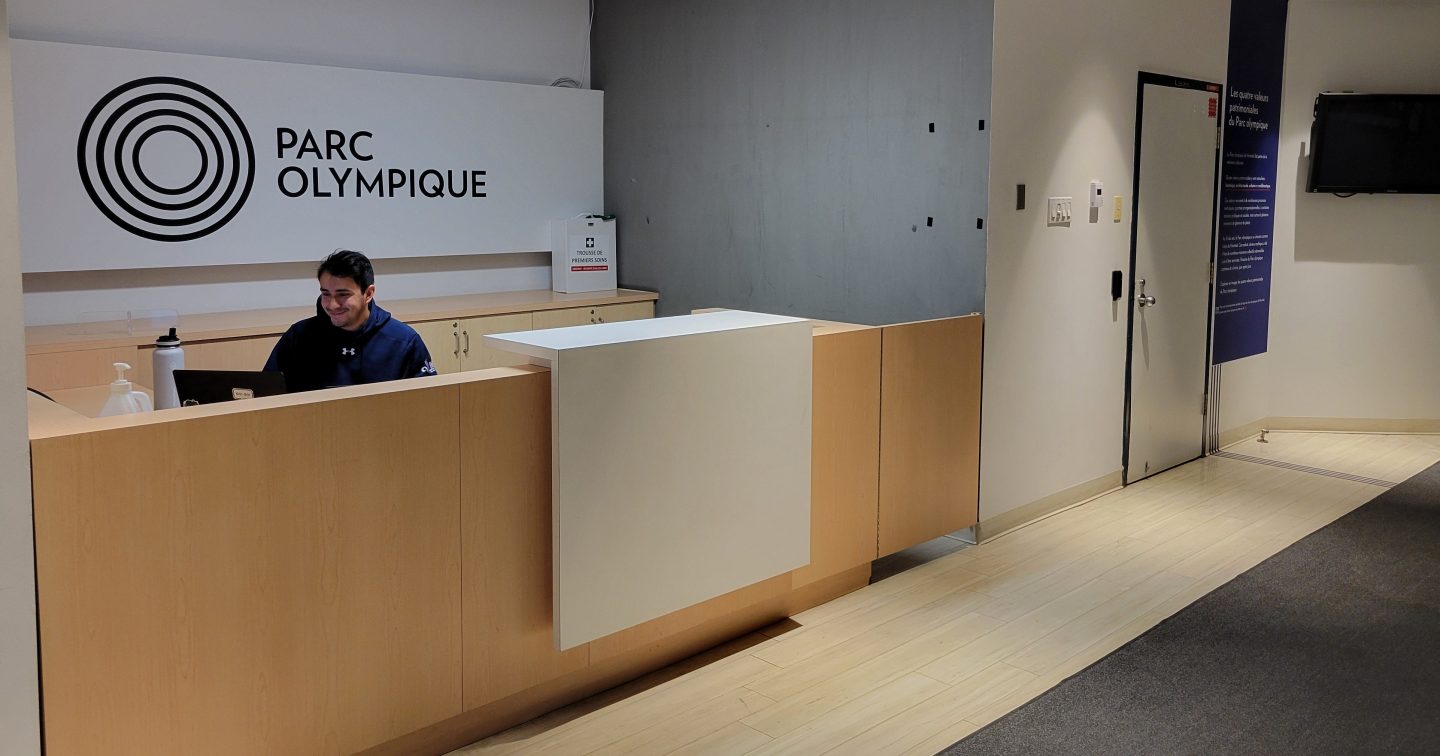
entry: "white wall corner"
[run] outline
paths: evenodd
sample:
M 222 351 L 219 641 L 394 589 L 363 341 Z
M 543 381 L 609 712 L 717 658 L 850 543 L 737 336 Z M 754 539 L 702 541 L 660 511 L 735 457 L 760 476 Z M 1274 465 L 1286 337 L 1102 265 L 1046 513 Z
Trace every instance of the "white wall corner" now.
M 24 756 L 41 753 L 33 530 L 25 385 L 24 336 L 22 308 L 13 108 L 10 71 L 10 53 L 5 0 L 0 0 L 0 33 L 0 62 L 0 352 L 11 356 L 0 363 L 0 752 Z
M 1140 70 L 1222 82 L 1226 71 L 1230 4 L 1228 0 L 1175 4 L 1132 0 L 1056 3 L 1043 0 L 1017 0 L 996 4 L 992 96 L 992 117 L 980 517 L 984 522 L 1087 481 L 1102 479 L 1121 466 L 1127 310 L 1110 302 L 1109 279 L 1112 270 L 1128 271 L 1136 90 Z M 1090 180 L 1101 180 L 1111 195 L 1124 197 L 1122 223 L 1111 222 L 1109 205 L 1095 223 L 1079 213 L 1068 227 L 1046 225 L 1046 197 L 1071 196 L 1083 207 Z M 1026 184 L 1026 210 L 1016 210 L 1016 184 Z

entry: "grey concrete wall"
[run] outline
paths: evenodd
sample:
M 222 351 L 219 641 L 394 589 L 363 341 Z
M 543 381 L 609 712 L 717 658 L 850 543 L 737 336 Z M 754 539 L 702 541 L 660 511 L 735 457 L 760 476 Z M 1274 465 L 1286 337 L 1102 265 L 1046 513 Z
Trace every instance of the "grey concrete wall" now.
M 661 315 L 715 306 L 869 323 L 897 322 L 983 310 L 986 234 L 976 223 L 985 216 L 989 132 L 978 125 L 989 118 L 993 6 L 990 0 L 822 0 L 709 2 L 698 0 L 596 0 L 593 37 L 593 85 L 606 91 L 605 142 L 606 210 L 617 215 L 620 284 L 659 291 Z

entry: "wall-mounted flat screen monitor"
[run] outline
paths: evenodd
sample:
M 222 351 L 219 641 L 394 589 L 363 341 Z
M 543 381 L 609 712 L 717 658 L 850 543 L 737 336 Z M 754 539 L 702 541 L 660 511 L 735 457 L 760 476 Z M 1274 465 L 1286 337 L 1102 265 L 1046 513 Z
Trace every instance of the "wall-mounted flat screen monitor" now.
M 1323 93 L 1316 98 L 1311 136 L 1311 155 L 1307 191 L 1329 193 L 1440 193 L 1440 95 Z

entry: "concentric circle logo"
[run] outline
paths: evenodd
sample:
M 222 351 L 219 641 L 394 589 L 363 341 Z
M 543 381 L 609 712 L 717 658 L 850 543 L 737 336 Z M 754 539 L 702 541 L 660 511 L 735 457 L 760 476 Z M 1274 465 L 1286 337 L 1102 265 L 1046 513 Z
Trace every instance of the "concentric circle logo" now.
M 85 189 L 97 208 L 116 224 L 141 237 L 157 241 L 176 242 L 198 239 L 224 226 L 242 208 L 253 186 L 255 159 L 251 138 L 235 110 L 208 88 L 174 77 L 147 77 L 121 85 L 104 96 L 88 114 L 80 132 L 77 149 L 79 172 Z

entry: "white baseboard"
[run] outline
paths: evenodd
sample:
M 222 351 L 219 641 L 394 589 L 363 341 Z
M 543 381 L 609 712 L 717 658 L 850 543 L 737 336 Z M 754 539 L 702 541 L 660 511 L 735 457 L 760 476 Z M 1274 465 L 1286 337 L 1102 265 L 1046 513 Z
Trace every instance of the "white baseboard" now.
M 1267 419 L 1266 429 L 1283 430 L 1377 433 L 1440 433 L 1440 419 L 1331 418 L 1315 417 L 1273 417 Z
M 1220 433 L 1219 444 L 1221 448 L 1249 438 L 1262 430 L 1366 433 L 1429 434 L 1440 434 L 1440 419 L 1337 418 L 1315 417 L 1267 417 Z
M 1117 470 L 1106 475 L 1063 490 L 982 521 L 972 528 L 976 543 L 981 543 L 1086 502 L 1098 496 L 1120 488 L 1123 480 L 1123 471 Z
M 1273 427 L 1269 423 L 1271 418 L 1263 418 L 1238 427 L 1223 431 L 1219 434 L 1218 447 L 1223 448 L 1257 435 L 1263 429 L 1269 429 Z

